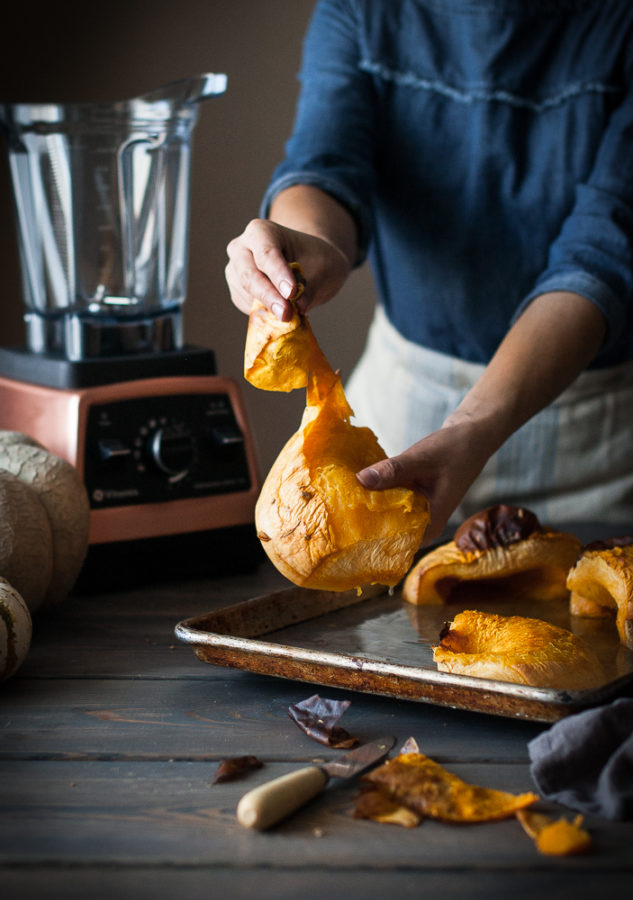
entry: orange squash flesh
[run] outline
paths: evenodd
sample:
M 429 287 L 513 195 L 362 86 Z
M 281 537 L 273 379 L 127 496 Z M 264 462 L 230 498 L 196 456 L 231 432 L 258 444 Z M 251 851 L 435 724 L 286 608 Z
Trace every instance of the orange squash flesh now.
M 333 371 L 319 347 L 306 319 L 296 313 L 288 328 L 279 328 L 271 314 L 256 308 L 249 322 L 245 374 L 252 383 L 276 391 L 306 386 L 306 407 L 299 430 L 286 443 L 266 478 L 256 505 L 255 523 L 262 546 L 278 571 L 298 586 L 340 592 L 371 583 L 396 585 L 406 573 L 421 542 L 429 519 L 429 503 L 423 495 L 404 487 L 372 492 L 361 486 L 355 472 L 386 457 L 372 430 L 351 424 L 353 412 L 348 405 L 339 375 Z
M 585 549 L 569 573 L 567 580 L 567 588 L 571 591 L 570 602 L 570 612 L 574 615 L 593 618 L 614 617 L 621 644 L 633 650 L 633 545 L 626 545 L 597 550 Z
M 587 643 L 567 630 L 538 619 L 519 616 L 504 616 L 472 610 L 465 610 L 455 616 L 452 622 L 441 633 L 439 646 L 433 647 L 433 657 L 440 671 L 562 690 L 582 690 L 596 688 L 606 681 L 603 665 Z
M 468 599 L 470 591 L 476 597 L 475 586 L 506 591 L 508 595 L 527 597 L 546 601 L 569 598 L 569 591 L 565 583 L 567 575 L 577 556 L 581 545 L 580 541 L 572 535 L 552 529 L 545 528 L 526 539 L 506 547 L 502 546 L 479 552 L 462 552 L 452 540 L 423 556 L 407 576 L 403 591 L 403 598 L 414 605 L 434 604 L 439 605 L 458 599 Z
M 535 842 L 537 849 L 545 855 L 558 856 L 564 856 L 581 854 L 586 852 L 593 846 L 590 834 L 581 827 L 583 820 L 583 816 L 578 816 L 571 822 L 563 818 L 555 819 L 551 816 L 528 809 L 517 811 L 517 818 L 524 830 Z

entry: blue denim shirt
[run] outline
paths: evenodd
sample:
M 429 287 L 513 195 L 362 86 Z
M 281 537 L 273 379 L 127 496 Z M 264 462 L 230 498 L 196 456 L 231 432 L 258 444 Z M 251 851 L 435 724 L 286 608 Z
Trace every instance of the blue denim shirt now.
M 339 200 L 353 214 L 359 232 L 359 264 L 368 253 L 381 303 L 393 325 L 408 339 L 435 350 L 470 361 L 486 364 L 518 312 L 539 293 L 565 289 L 585 295 L 602 310 L 609 326 L 606 341 L 594 365 L 605 366 L 633 358 L 633 6 L 632 0 L 319 0 L 304 43 L 300 94 L 294 129 L 261 207 L 265 216 L 275 194 L 296 182 L 318 186 Z

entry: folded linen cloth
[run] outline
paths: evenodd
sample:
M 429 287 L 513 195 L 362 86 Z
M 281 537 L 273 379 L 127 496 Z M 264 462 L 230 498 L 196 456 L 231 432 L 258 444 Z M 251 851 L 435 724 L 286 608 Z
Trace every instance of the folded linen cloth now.
M 587 814 L 614 820 L 633 818 L 633 698 L 620 698 L 605 706 L 584 711 L 565 718 L 529 742 L 528 749 L 531 761 L 531 774 L 542 796 Z

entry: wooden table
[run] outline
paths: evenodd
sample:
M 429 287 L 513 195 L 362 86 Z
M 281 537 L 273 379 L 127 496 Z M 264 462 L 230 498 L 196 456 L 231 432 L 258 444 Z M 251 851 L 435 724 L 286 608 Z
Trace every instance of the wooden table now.
M 315 693 L 352 700 L 342 725 L 365 740 L 390 732 L 400 741 L 415 735 L 423 752 L 471 782 L 516 792 L 532 789 L 526 745 L 545 725 L 330 689 L 206 665 L 173 636 L 176 622 L 287 585 L 266 563 L 253 574 L 166 584 L 126 592 L 71 598 L 53 617 L 37 618 L 31 654 L 17 675 L 0 688 L 0 898 L 43 898 L 253 898 L 478 898 L 591 897 L 633 887 L 633 824 L 586 820 L 595 842 L 591 855 L 563 859 L 541 856 L 516 821 L 457 827 L 428 820 L 412 830 L 352 818 L 355 785 L 338 781 L 301 812 L 269 832 L 256 833 L 239 826 L 234 813 L 239 798 L 251 786 L 313 760 L 332 758 L 339 754 L 307 738 L 288 717 L 287 707 Z M 256 754 L 266 765 L 240 782 L 211 785 L 220 759 L 241 754 Z

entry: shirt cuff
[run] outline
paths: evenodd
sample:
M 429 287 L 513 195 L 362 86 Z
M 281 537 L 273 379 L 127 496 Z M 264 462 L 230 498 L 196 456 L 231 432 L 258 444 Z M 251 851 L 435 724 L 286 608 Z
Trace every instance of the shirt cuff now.
M 371 224 L 370 217 L 364 205 L 360 203 L 354 193 L 338 180 L 329 177 L 320 172 L 312 171 L 298 171 L 287 173 L 272 181 L 265 193 L 261 203 L 259 213 L 262 218 L 268 218 L 272 202 L 277 195 L 289 187 L 300 184 L 316 187 L 333 197 L 347 210 L 354 220 L 357 232 L 357 253 L 353 264 L 356 268 L 366 260 L 371 231 Z
M 611 349 L 618 343 L 626 324 L 626 314 L 625 305 L 620 297 L 603 281 L 585 272 L 579 270 L 547 275 L 537 282 L 534 288 L 521 302 L 512 319 L 513 325 L 516 321 L 535 298 L 545 293 L 556 291 L 572 292 L 583 296 L 595 304 L 605 317 L 607 330 L 601 353 Z

